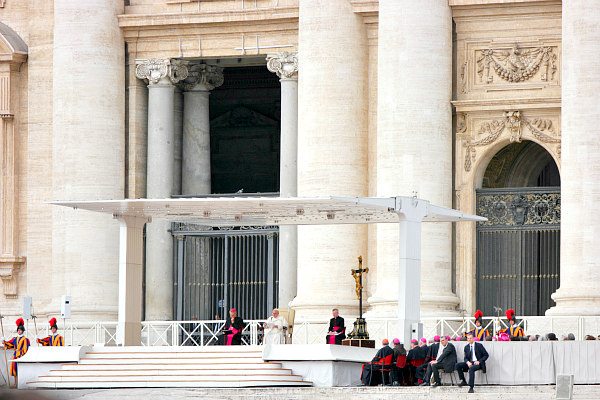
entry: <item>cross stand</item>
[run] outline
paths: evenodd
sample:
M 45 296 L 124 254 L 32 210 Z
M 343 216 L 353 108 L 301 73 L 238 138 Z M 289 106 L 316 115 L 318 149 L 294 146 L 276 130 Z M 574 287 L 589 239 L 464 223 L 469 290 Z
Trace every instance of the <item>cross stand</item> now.
M 362 256 L 358 256 L 358 262 L 359 264 L 358 269 L 351 269 L 352 276 L 354 277 L 356 284 L 356 294 L 358 298 L 359 302 L 359 317 L 354 323 L 354 329 L 348 336 L 349 339 L 369 339 L 369 335 L 367 331 L 366 321 L 363 317 L 363 295 L 362 291 L 363 287 L 363 282 L 362 278 L 363 274 L 369 272 L 369 268 L 362 268 Z

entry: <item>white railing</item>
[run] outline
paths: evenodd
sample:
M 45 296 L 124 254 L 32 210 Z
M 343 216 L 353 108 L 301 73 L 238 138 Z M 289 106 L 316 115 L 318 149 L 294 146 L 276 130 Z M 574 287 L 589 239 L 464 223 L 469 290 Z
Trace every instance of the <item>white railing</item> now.
M 541 316 L 517 316 L 518 325 L 524 329 L 526 335 L 545 335 L 551 332 L 556 334 L 559 338 L 570 333 L 574 334 L 577 340 L 583 340 L 588 333 L 594 336 L 600 333 L 600 317 L 590 316 L 555 316 L 551 317 Z M 467 332 L 472 331 L 475 327 L 475 319 L 471 317 L 458 317 L 434 318 L 422 318 L 423 328 L 423 336 L 430 339 L 436 335 L 460 336 Z M 325 336 L 329 325 L 322 321 L 304 321 L 294 323 L 294 343 L 312 344 L 325 342 Z M 391 339 L 399 335 L 399 320 L 394 318 L 367 318 L 367 328 L 370 338 L 379 341 L 384 338 Z M 509 327 L 506 319 L 495 317 L 483 318 L 483 327 L 489 331 L 492 336 L 496 335 L 503 329 Z M 347 332 L 351 328 L 351 324 L 347 323 Z
M 205 320 L 201 321 L 142 321 L 141 346 L 210 346 L 220 344 L 224 320 Z M 526 335 L 533 334 L 544 335 L 553 331 L 559 338 L 572 332 L 578 340 L 583 340 L 587 334 L 595 336 L 600 334 L 600 317 L 565 316 L 557 317 L 532 316 L 528 317 L 517 317 L 518 323 L 524 330 Z M 104 322 L 74 322 L 62 321 L 59 333 L 65 336 L 65 345 L 92 345 L 97 344 L 116 345 L 116 335 L 117 325 L 116 321 Z M 451 317 L 453 318 L 422 318 L 424 330 L 423 336 L 431 339 L 435 335 L 459 336 L 474 329 L 474 318 Z M 312 344 L 325 343 L 325 338 L 328 328 L 328 320 L 307 320 L 305 321 L 295 321 L 292 342 L 300 344 Z M 400 331 L 399 320 L 395 318 L 367 318 L 367 329 L 371 339 L 378 341 L 384 338 L 391 339 L 398 336 Z M 242 345 L 259 345 L 262 341 L 262 334 L 259 327 L 265 320 L 248 320 L 243 331 Z M 504 318 L 488 317 L 483 319 L 483 326 L 490 331 L 492 336 L 508 326 Z M 30 323 L 26 333 L 34 346 L 36 331 Z M 38 328 L 38 336 L 46 336 L 49 332 L 46 324 L 43 328 Z M 353 318 L 347 317 L 347 332 L 351 331 Z M 7 338 L 16 333 L 11 328 L 11 332 L 5 331 Z

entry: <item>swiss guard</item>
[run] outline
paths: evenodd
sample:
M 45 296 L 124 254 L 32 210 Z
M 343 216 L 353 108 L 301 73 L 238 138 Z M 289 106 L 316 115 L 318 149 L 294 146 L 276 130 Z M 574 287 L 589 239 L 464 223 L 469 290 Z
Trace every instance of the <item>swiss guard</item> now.
M 490 335 L 488 330 L 484 328 L 483 327 L 483 313 L 481 310 L 477 310 L 474 315 L 475 321 L 475 329 L 470 333 L 472 333 L 474 337 L 478 338 L 479 341 L 484 341 L 486 337 Z
M 515 318 L 515 311 L 512 309 L 508 309 L 506 312 L 506 317 L 510 326 L 506 329 L 501 330 L 509 335 L 511 339 L 524 336 L 524 331 L 521 327 L 517 325 L 517 322 Z
M 20 318 L 16 320 L 17 330 L 17 336 L 8 341 L 3 341 L 5 349 L 14 349 L 13 360 L 20 358 L 26 354 L 30 345 L 29 339 L 24 335 L 25 329 L 24 324 L 24 320 Z M 13 362 L 10 365 L 10 373 L 13 377 L 17 378 L 17 363 Z
M 57 322 L 56 318 L 50 318 L 49 322 L 51 333 L 52 334 L 44 338 L 38 339 L 37 338 L 37 342 L 43 346 L 64 346 L 64 340 L 62 336 L 57 333 L 58 328 L 57 327 Z

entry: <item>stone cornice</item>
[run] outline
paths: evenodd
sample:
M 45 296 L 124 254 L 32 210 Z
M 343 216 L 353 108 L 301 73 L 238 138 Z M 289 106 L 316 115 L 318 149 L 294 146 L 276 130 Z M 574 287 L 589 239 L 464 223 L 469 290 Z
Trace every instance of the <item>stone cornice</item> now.
M 157 29 L 169 27 L 176 27 L 193 26 L 213 24 L 245 24 L 259 22 L 265 22 L 280 23 L 284 21 L 298 21 L 299 15 L 299 11 L 298 7 L 276 7 L 278 8 L 247 10 L 241 10 L 217 12 L 185 13 L 153 14 L 124 14 L 118 16 L 119 25 L 124 31 L 144 29 Z
M 448 4 L 452 7 L 461 6 L 488 5 L 508 4 L 521 3 L 533 3 L 548 2 L 548 0 L 448 0 Z
M 488 19 L 493 20 L 513 19 L 518 16 L 531 16 L 537 18 L 542 18 L 550 16 L 560 16 L 561 12 L 561 0 L 556 0 L 512 1 L 494 1 L 490 2 L 472 1 L 470 5 L 462 4 L 451 5 L 452 9 L 453 19 L 457 21 L 464 20 L 475 20 L 479 21 Z M 462 0 L 466 4 L 468 0 Z
M 379 0 L 351 0 L 350 2 L 352 6 L 354 12 L 361 15 L 378 15 L 379 7 Z
M 504 99 L 482 100 L 468 100 L 454 101 L 450 102 L 456 107 L 456 112 L 484 111 L 491 110 L 522 109 L 540 109 L 561 108 L 561 98 L 522 98 L 520 99 Z

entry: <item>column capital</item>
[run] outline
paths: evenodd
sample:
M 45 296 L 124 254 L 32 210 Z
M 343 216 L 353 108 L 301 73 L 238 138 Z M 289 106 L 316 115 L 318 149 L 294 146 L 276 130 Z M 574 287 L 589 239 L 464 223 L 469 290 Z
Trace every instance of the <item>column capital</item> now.
M 180 82 L 188 77 L 188 63 L 182 60 L 164 59 L 149 59 L 145 60 L 136 60 L 136 78 L 147 80 L 151 86 L 160 83 L 168 83 L 169 81 L 174 84 Z
M 297 52 L 282 52 L 266 56 L 268 71 L 276 73 L 281 80 L 298 80 L 298 59 Z
M 181 87 L 187 91 L 209 91 L 224 84 L 223 68 L 217 66 L 200 63 L 197 64 L 192 64 L 189 68 L 188 78 L 181 82 Z

